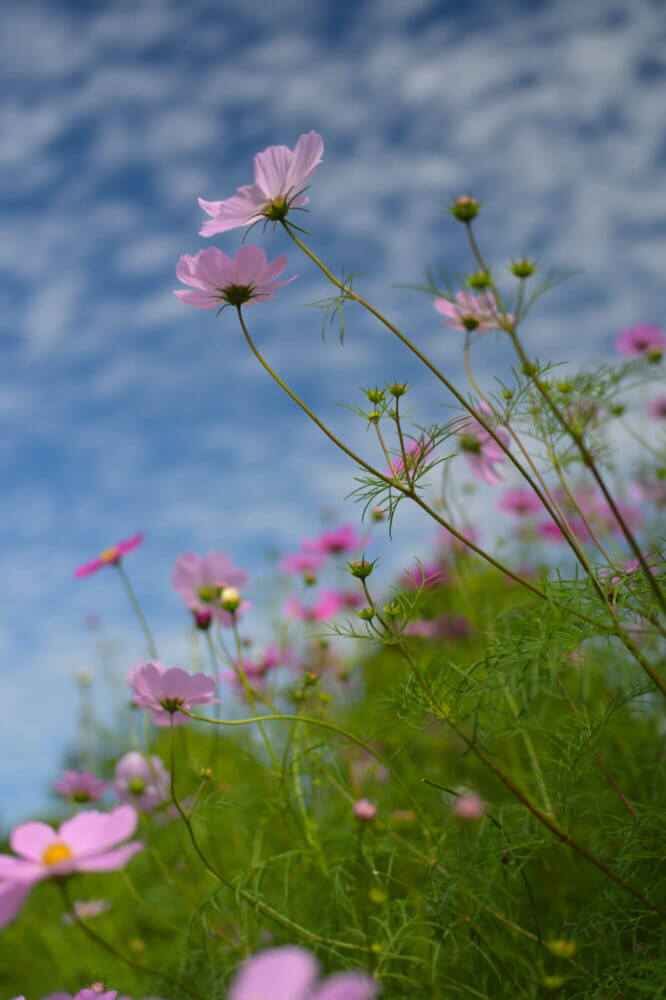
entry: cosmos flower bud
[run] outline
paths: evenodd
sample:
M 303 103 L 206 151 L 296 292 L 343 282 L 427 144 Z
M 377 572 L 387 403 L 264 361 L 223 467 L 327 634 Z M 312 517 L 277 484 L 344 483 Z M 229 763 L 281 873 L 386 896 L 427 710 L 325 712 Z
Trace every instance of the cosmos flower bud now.
M 522 259 L 511 263 L 510 270 L 513 275 L 521 279 L 527 278 L 534 274 L 536 270 L 536 264 L 526 259 Z
M 368 621 L 372 620 L 375 614 L 375 610 L 372 608 L 366 608 L 355 611 L 357 615 L 361 620 Z
M 363 559 L 349 563 L 349 571 L 354 578 L 362 579 L 366 579 L 374 570 L 375 563 Z
M 237 589 L 233 587 L 224 587 L 220 596 L 220 602 L 224 611 L 233 612 L 237 610 L 240 604 L 240 595 Z
M 407 392 L 408 387 L 406 383 L 398 383 L 396 382 L 389 386 L 389 390 L 392 395 L 397 398 L 403 395 Z
M 384 391 L 376 387 L 373 389 L 369 389 L 365 390 L 366 398 L 367 396 L 368 401 L 376 405 L 380 404 L 384 401 L 385 395 Z
M 212 620 L 212 612 L 205 610 L 207 611 L 195 611 L 193 612 L 196 628 L 205 632 L 209 627 Z
M 373 521 L 380 522 L 386 519 L 386 512 L 383 508 L 379 507 L 374 507 L 371 511 L 371 516 Z
M 477 200 L 467 195 L 463 195 L 456 199 L 456 200 L 450 208 L 451 213 L 459 222 L 468 223 L 478 215 L 480 206 Z
M 492 285 L 492 280 L 487 271 L 480 271 L 467 276 L 467 284 L 472 288 L 479 290 L 484 290 L 490 288 Z
M 377 807 L 367 799 L 360 799 L 354 804 L 353 811 L 354 815 L 360 822 L 365 823 L 373 821 L 377 815 Z

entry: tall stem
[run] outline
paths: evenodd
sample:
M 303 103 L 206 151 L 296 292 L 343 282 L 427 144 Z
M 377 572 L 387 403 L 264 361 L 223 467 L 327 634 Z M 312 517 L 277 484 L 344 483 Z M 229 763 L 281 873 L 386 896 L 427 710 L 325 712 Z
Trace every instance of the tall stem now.
M 156 645 L 146 619 L 142 611 L 121 560 L 114 563 L 122 581 L 133 609 L 146 639 L 151 659 L 156 660 L 158 656 Z
M 232 623 L 236 647 L 237 661 L 237 671 L 250 706 L 256 718 L 259 719 L 259 715 L 253 693 L 246 676 L 243 661 L 242 646 L 238 629 L 235 612 L 232 612 Z M 266 732 L 261 721 L 259 721 L 259 728 L 275 772 L 278 777 L 280 776 L 280 770 L 278 762 Z

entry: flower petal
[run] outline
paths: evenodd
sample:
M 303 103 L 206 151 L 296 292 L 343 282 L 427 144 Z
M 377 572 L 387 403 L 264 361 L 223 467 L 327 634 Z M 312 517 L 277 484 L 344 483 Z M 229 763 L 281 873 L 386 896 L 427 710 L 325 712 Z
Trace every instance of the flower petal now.
M 373 1000 L 378 991 L 378 983 L 366 974 L 349 972 L 335 975 L 326 980 L 323 984 L 312 996 L 311 1000 Z
M 140 841 L 133 841 L 123 846 L 97 855 L 86 857 L 75 862 L 75 871 L 100 872 L 117 870 L 123 867 L 129 859 L 144 848 L 144 844 Z
M 316 980 L 318 968 L 316 960 L 305 950 L 297 947 L 285 946 L 258 953 L 245 962 L 233 981 L 227 1000 L 257 1000 L 265 998 L 272 1000 L 307 1000 Z
M 287 189 L 287 176 L 293 160 L 294 153 L 289 147 L 282 145 L 274 145 L 255 155 L 254 160 L 254 168 L 255 184 L 265 197 L 265 201 L 270 201 L 285 193 Z
M 72 850 L 76 858 L 77 866 L 80 859 L 97 855 L 131 836 L 136 828 L 138 817 L 135 809 L 130 805 L 121 805 L 108 813 L 92 810 L 83 812 L 62 824 L 58 832 L 58 838 L 65 842 Z
M 15 827 L 10 836 L 10 845 L 14 853 L 32 861 L 41 862 L 42 856 L 48 846 L 59 839 L 55 830 L 47 824 L 40 822 L 28 822 Z

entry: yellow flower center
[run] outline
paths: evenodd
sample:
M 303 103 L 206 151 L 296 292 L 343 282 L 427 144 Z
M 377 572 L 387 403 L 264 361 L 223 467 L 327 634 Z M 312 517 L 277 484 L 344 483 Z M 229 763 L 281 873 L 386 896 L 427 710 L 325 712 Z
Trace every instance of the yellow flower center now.
M 113 546 L 102 553 L 99 557 L 101 561 L 106 563 L 111 562 L 117 559 L 119 555 L 118 551 L 117 546 Z
M 57 842 L 50 845 L 44 852 L 42 856 L 42 862 L 47 865 L 54 865 L 59 863 L 72 857 L 72 852 L 66 844 Z

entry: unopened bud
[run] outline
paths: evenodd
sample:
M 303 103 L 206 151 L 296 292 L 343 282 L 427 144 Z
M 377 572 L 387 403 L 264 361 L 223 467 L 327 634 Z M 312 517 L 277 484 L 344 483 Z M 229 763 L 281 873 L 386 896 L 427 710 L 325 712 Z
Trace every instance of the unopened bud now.
M 199 771 L 199 776 L 200 780 L 205 781 L 212 779 L 212 769 L 209 767 L 202 767 Z
M 513 275 L 519 278 L 524 279 L 529 277 L 535 273 L 536 269 L 535 263 L 526 259 L 522 259 L 511 263 L 510 270 Z
M 367 578 L 374 570 L 374 562 L 370 562 L 364 559 L 356 561 L 349 564 L 349 571 L 353 577 L 363 580 Z
M 366 415 L 369 422 L 376 424 L 378 424 L 381 418 L 382 414 L 378 411 L 375 410 Z
M 407 384 L 402 384 L 396 382 L 389 386 L 389 392 L 395 397 L 399 397 L 405 394 L 408 388 Z
M 372 608 L 366 608 L 355 611 L 357 615 L 361 620 L 368 621 L 372 620 L 375 614 L 375 610 Z
M 303 581 L 307 586 L 311 586 L 316 585 L 317 581 L 315 574 L 308 570 L 303 572 Z
M 471 287 L 477 290 L 484 290 L 490 288 L 492 285 L 492 280 L 487 271 L 480 271 L 467 276 L 467 284 Z
M 386 512 L 383 508 L 379 507 L 374 507 L 371 511 L 371 516 L 373 521 L 380 522 L 386 519 Z
M 611 414 L 614 416 L 621 416 L 625 413 L 626 407 L 621 404 L 616 404 L 611 407 Z
M 237 589 L 233 587 L 224 587 L 220 596 L 220 602 L 223 609 L 229 612 L 235 612 L 239 607 L 241 600 L 240 595 Z
M 397 601 L 385 603 L 384 608 L 385 613 L 390 617 L 395 617 L 401 614 L 401 604 Z
M 377 817 L 377 807 L 367 799 L 360 799 L 354 804 L 353 811 L 355 817 L 363 823 L 371 822 Z
M 505 390 L 501 392 L 501 397 L 506 400 L 511 400 L 514 396 L 514 391 L 512 390 Z
M 663 353 L 661 349 L 657 347 L 651 349 L 647 352 L 646 357 L 649 362 L 656 363 L 660 361 L 662 357 Z
M 372 389 L 365 390 L 368 401 L 376 405 L 380 404 L 384 401 L 385 395 L 384 391 L 376 387 Z
M 479 204 L 477 200 L 467 195 L 463 195 L 456 199 L 450 209 L 451 214 L 460 222 L 467 223 L 474 219 L 478 214 L 479 210 Z
M 207 611 L 194 611 L 194 616 L 195 624 L 197 629 L 204 631 L 208 629 L 212 620 L 212 613 L 206 610 Z

